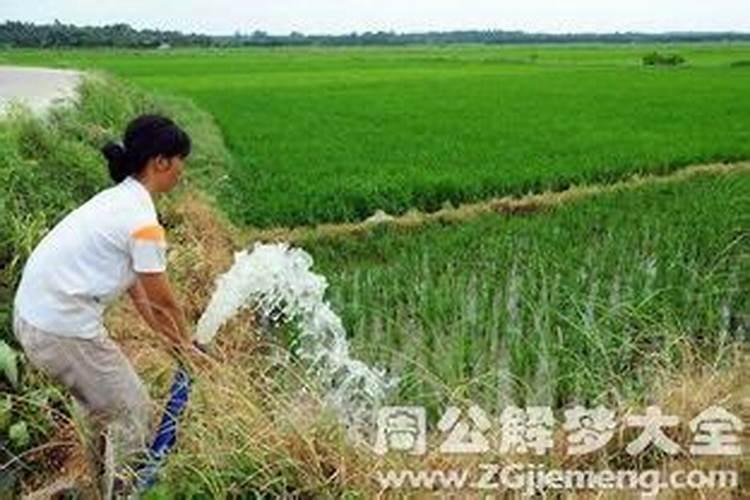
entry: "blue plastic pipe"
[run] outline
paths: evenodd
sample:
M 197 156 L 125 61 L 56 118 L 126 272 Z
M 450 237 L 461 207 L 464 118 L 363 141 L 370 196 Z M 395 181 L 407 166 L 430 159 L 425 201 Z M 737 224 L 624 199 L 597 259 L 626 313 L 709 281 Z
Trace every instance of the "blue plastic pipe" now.
M 160 423 L 153 441 L 148 451 L 148 458 L 145 464 L 138 469 L 136 481 L 136 490 L 142 493 L 151 488 L 157 481 L 159 472 L 167 456 L 176 444 L 178 425 L 179 420 L 187 405 L 189 398 L 192 380 L 186 369 L 180 364 L 175 374 L 170 390 L 170 396 L 163 413 Z

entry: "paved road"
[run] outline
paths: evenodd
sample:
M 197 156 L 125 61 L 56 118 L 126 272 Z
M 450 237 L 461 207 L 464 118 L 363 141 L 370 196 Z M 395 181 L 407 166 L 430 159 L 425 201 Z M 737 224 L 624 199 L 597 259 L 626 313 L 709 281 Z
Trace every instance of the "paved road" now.
M 40 68 L 31 68 L 8 66 L 0 66 L 0 114 L 4 113 L 9 103 L 15 101 L 25 102 L 35 113 L 41 113 L 51 105 L 62 100 L 70 99 L 75 97 L 75 89 L 80 80 L 81 74 L 75 71 Z

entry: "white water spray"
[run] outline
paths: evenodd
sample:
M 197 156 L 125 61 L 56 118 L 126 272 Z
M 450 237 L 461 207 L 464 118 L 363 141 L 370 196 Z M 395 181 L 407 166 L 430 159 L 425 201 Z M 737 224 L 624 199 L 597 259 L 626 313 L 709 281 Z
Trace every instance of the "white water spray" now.
M 374 412 L 383 402 L 388 391 L 396 383 L 381 371 L 351 357 L 343 324 L 324 297 L 328 284 L 325 278 L 311 271 L 313 258 L 303 250 L 295 248 L 290 249 L 287 244 L 258 244 L 250 254 L 246 251 L 236 253 L 233 267 L 217 279 L 217 288 L 208 306 L 197 325 L 197 341 L 206 345 L 214 338 L 221 326 L 243 309 L 251 308 L 273 322 L 295 322 L 300 332 L 298 354 L 327 391 L 325 398 L 348 428 L 356 433 L 371 424 Z

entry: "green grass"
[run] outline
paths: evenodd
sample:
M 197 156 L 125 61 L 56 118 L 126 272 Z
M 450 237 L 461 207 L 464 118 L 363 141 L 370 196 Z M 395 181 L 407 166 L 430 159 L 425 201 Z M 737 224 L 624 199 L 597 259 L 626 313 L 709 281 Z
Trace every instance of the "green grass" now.
M 221 197 L 225 208 L 241 223 L 265 226 L 363 219 L 379 207 L 395 214 L 414 207 L 433 211 L 447 201 L 455 203 L 500 195 L 619 178 L 634 172 L 665 172 L 686 164 L 750 158 L 750 100 L 742 98 L 750 84 L 750 72 L 733 62 L 750 59 L 749 44 L 700 45 L 596 46 L 429 47 L 359 49 L 189 50 L 164 53 L 123 51 L 0 52 L 0 62 L 108 69 L 149 89 L 187 96 L 215 116 L 236 159 Z M 680 68 L 643 68 L 641 56 L 654 50 L 684 55 L 688 65 Z
M 402 378 L 398 401 L 424 403 L 434 410 L 443 409 L 451 397 L 468 398 L 491 409 L 501 402 L 542 403 L 558 407 L 575 401 L 619 402 L 637 400 L 646 394 L 654 375 L 679 367 L 688 345 L 713 362 L 725 358 L 734 346 L 747 342 L 749 333 L 750 227 L 750 175 L 737 173 L 607 194 L 528 217 L 487 216 L 473 222 L 431 226 L 417 230 L 382 228 L 365 236 L 313 239 L 304 246 L 315 256 L 316 268 L 330 279 L 333 308 L 342 313 L 356 351 L 367 360 L 381 364 Z

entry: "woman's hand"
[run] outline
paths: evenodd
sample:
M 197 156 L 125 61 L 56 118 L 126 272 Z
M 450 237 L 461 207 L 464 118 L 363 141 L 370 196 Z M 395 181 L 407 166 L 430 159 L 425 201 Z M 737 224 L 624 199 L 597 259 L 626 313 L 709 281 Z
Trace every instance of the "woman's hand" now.
M 197 343 L 193 342 L 192 347 L 189 352 L 189 358 L 192 363 L 197 367 L 203 369 L 213 369 L 218 362 L 208 354 L 206 350 Z
M 129 291 L 131 297 L 138 311 L 152 329 L 163 334 L 169 341 L 175 355 L 183 361 L 199 369 L 211 369 L 218 363 L 205 350 L 193 342 L 187 328 L 183 312 L 175 300 L 169 283 L 164 273 L 156 273 L 154 274 L 140 274 L 136 283 Z

